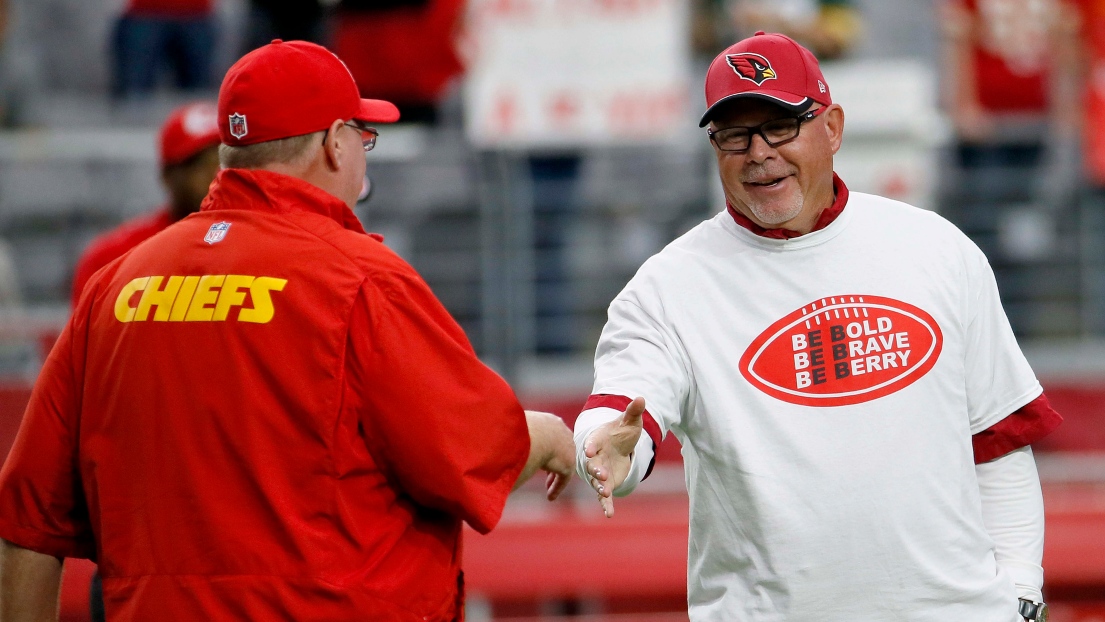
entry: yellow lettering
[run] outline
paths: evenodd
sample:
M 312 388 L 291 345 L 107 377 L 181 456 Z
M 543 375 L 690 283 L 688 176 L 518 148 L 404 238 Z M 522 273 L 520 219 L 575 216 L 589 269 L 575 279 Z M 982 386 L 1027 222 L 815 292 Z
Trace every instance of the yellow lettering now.
M 203 275 L 199 280 L 196 292 L 189 306 L 185 321 L 211 321 L 214 309 L 205 305 L 216 303 L 220 291 L 212 291 L 212 288 L 217 288 L 222 285 L 226 275 Z
M 150 281 L 143 293 L 135 317 L 135 321 L 143 321 L 147 319 L 151 307 L 158 307 L 153 320 L 157 321 L 168 321 L 170 314 L 170 310 L 177 295 L 184 277 L 180 276 L 170 276 L 163 290 L 158 289 L 163 279 L 161 276 L 150 277 Z
M 228 275 L 223 285 L 217 301 L 212 319 L 215 321 L 226 321 L 229 311 L 232 307 L 239 306 L 244 302 L 246 293 L 237 290 L 242 287 L 248 287 L 253 282 L 255 277 L 242 275 Z
M 185 276 L 179 292 L 174 303 L 169 317 L 169 321 L 184 321 L 187 312 L 191 301 L 201 278 L 197 276 Z
M 151 277 L 140 277 L 132 280 L 124 287 L 117 298 L 115 305 L 115 316 L 121 322 L 131 322 L 134 318 L 136 309 L 130 306 L 130 299 L 136 293 L 143 290 L 147 285 Z
M 250 296 L 253 305 L 253 309 L 242 309 L 239 313 L 238 319 L 240 322 L 267 323 L 272 320 L 275 311 L 269 291 L 282 291 L 288 280 L 269 277 L 256 277 L 250 286 Z
M 120 322 L 147 321 L 152 316 L 153 321 L 226 321 L 232 309 L 239 307 L 238 321 L 263 324 L 271 321 L 275 313 L 271 292 L 283 290 L 287 283 L 286 279 L 245 275 L 204 275 L 200 276 L 151 276 L 135 278 L 121 290 L 116 300 L 114 309 L 116 317 Z M 253 308 L 241 308 L 246 300 L 247 289 Z M 136 306 L 130 306 L 137 293 L 141 293 Z

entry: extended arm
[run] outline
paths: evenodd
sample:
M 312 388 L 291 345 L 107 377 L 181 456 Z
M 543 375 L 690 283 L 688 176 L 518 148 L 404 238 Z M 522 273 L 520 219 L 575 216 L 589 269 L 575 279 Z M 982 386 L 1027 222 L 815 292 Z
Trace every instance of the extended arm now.
M 1030 447 L 1023 447 L 989 462 L 975 465 L 982 504 L 983 523 L 995 544 L 995 554 L 998 565 L 1007 572 L 1014 581 L 1019 598 L 1024 598 L 1038 602 L 1042 600 L 1043 569 L 1041 565 L 1042 561 L 1044 533 L 1044 511 L 1040 481 Z
M 62 562 L 57 558 L 20 547 L 0 538 L 0 622 L 55 622 L 58 618 L 58 601 Z

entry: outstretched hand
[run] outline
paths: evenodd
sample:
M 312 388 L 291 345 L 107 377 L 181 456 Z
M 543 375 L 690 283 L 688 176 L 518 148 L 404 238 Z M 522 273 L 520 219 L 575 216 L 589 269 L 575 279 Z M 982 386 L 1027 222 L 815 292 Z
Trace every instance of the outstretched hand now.
M 553 414 L 536 411 L 525 411 L 526 420 L 530 438 L 530 454 L 514 485 L 515 491 L 538 470 L 547 472 L 546 485 L 546 495 L 549 501 L 555 500 L 566 487 L 574 470 L 575 448 L 571 431 L 560 417 Z
M 585 469 L 590 485 L 595 489 L 604 512 L 609 519 L 614 513 L 612 492 L 624 482 L 630 470 L 632 454 L 643 430 L 642 416 L 645 409 L 645 398 L 638 397 L 631 402 L 619 418 L 596 428 L 584 441 Z

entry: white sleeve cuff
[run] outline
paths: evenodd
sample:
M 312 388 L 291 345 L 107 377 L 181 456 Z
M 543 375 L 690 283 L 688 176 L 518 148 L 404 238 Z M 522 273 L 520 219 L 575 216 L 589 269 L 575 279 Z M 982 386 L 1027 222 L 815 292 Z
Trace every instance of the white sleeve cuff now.
M 574 439 L 576 447 L 576 473 L 585 481 L 589 481 L 589 477 L 584 468 L 586 458 L 584 454 L 584 445 L 589 435 L 599 426 L 619 418 L 624 412 L 612 408 L 600 407 L 587 410 L 580 414 L 574 425 Z M 619 497 L 630 494 L 643 479 L 654 458 L 654 451 L 652 439 L 648 434 L 642 431 L 631 459 L 630 469 L 625 481 L 612 492 Z
M 1014 580 L 1018 597 L 1040 602 L 1042 598 L 1043 573 L 1042 564 L 1044 533 L 1044 511 L 1041 487 L 1037 470 L 1030 447 L 1023 447 L 993 461 L 976 466 L 984 524 L 995 545 L 996 562 Z
M 653 441 L 647 433 L 642 432 L 635 447 L 631 462 L 630 469 L 624 482 L 613 491 L 613 496 L 622 497 L 632 493 L 644 478 L 654 458 Z

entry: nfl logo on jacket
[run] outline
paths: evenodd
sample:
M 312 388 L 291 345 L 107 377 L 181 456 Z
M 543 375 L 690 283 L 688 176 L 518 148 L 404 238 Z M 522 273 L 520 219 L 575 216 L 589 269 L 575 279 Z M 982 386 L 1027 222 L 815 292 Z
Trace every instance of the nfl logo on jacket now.
M 232 223 L 221 221 L 211 225 L 204 237 L 204 241 L 210 244 L 214 244 L 223 240 L 226 236 L 227 232 Z

